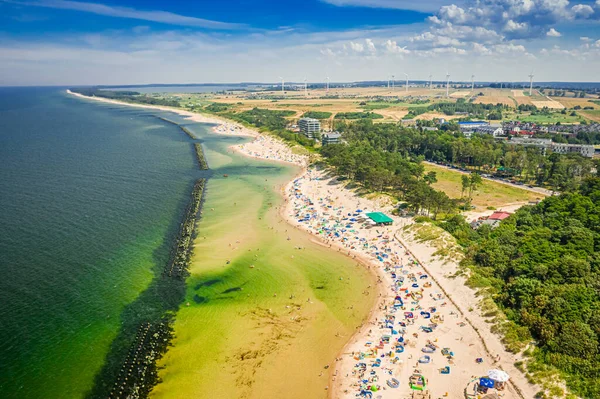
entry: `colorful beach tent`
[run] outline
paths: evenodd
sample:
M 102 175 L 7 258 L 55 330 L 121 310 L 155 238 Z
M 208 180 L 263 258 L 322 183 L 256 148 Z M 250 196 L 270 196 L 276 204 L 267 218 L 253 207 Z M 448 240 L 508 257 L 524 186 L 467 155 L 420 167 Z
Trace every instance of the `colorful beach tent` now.
M 480 379 L 479 384 L 481 387 L 490 388 L 494 388 L 494 381 L 488 378 L 483 377 L 481 378 Z
M 366 216 L 368 217 L 376 223 L 379 224 L 383 224 L 388 225 L 393 223 L 393 220 L 389 217 L 383 213 L 379 212 L 373 212 L 371 213 L 367 213 Z

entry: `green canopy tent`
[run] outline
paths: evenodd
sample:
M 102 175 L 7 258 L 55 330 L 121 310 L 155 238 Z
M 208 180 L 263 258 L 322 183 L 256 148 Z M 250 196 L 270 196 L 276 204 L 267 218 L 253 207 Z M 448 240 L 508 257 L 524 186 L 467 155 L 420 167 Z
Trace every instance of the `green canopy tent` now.
M 373 212 L 371 213 L 367 213 L 366 216 L 372 220 L 377 224 L 391 225 L 394 221 L 389 217 L 383 213 L 379 212 Z

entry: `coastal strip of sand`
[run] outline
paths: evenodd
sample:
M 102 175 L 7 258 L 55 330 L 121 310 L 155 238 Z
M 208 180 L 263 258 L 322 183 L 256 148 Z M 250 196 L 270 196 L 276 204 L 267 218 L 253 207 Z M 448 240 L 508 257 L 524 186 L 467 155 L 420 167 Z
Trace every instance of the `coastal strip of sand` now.
M 359 327 L 330 369 L 328 391 L 331 398 L 353 398 L 362 392 L 366 396 L 385 398 L 409 397 L 414 390 L 408 385 L 410 381 L 418 388 L 422 378 L 433 398 L 461 398 L 472 392 L 473 384 L 491 369 L 505 370 L 511 374 L 511 381 L 499 394 L 504 398 L 532 398 L 537 391 L 514 366 L 514 358 L 505 352 L 499 336 L 490 332 L 490 326 L 482 318 L 469 316 L 469 308 L 476 306 L 476 296 L 461 280 L 444 278 L 448 273 L 446 264 L 433 259 L 431 248 L 411 241 L 400 241 L 402 227 L 413 222 L 409 219 L 394 216 L 392 226 L 375 226 L 364 215 L 369 212 L 390 212 L 391 206 L 383 201 L 370 200 L 357 195 L 325 170 L 309 167 L 307 157 L 293 153 L 285 143 L 229 121 L 166 107 L 130 104 L 95 97 L 99 101 L 175 112 L 193 121 L 217 124 L 212 130 L 219 134 L 243 135 L 256 138 L 253 142 L 232 146 L 233 150 L 255 158 L 292 163 L 302 167 L 302 172 L 282 190 L 286 202 L 280 211 L 288 223 L 307 231 L 323 244 L 357 259 L 377 275 L 377 285 L 364 294 L 380 297 L 367 323 Z M 458 301 L 452 297 L 462 293 Z

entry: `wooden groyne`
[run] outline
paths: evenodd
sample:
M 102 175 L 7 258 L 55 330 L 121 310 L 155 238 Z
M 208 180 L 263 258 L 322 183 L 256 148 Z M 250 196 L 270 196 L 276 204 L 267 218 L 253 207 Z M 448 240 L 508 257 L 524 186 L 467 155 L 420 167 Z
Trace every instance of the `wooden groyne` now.
M 209 168 L 207 163 L 202 145 L 199 143 L 194 143 L 195 151 L 199 167 L 202 170 L 208 170 Z
M 158 118 L 166 122 L 170 123 L 179 127 L 187 136 L 193 140 L 197 140 L 199 138 L 193 134 L 190 130 L 176 122 L 163 117 L 158 116 Z

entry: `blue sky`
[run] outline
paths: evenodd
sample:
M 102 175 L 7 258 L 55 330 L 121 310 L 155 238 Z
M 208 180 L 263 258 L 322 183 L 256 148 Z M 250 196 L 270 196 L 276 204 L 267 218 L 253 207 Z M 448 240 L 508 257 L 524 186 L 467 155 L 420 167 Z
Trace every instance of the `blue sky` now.
M 272 82 L 282 75 L 289 81 L 323 81 L 329 75 L 333 81 L 382 80 L 407 73 L 414 79 L 441 79 L 448 72 L 453 80 L 469 80 L 472 73 L 481 81 L 524 81 L 533 69 L 537 80 L 572 81 L 599 81 L 600 75 L 600 0 L 455 0 L 297 0 L 143 1 L 0 0 L 0 85 L 49 85 L 217 82 L 259 81 Z

